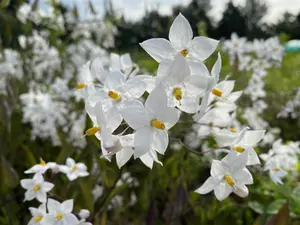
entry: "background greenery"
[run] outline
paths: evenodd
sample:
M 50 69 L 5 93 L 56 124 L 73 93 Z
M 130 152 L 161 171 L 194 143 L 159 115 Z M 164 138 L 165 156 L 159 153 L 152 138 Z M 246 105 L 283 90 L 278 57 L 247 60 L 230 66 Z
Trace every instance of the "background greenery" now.
M 22 123 L 22 113 L 18 99 L 8 99 L 13 107 L 9 121 L 4 106 L 0 111 L 0 225 L 16 225 L 27 224 L 30 218 L 28 207 L 39 206 L 37 202 L 23 202 L 24 190 L 19 186 L 20 179 L 25 178 L 24 171 L 38 162 L 40 157 L 47 161 L 53 161 L 62 164 L 69 155 L 77 161 L 81 161 L 87 164 L 90 172 L 95 160 L 99 169 L 91 176 L 69 182 L 65 176 L 46 174 L 46 178 L 55 184 L 51 197 L 61 200 L 75 198 L 75 211 L 85 208 L 91 210 L 93 216 L 92 221 L 94 225 L 137 224 L 157 225 L 164 224 L 220 224 L 257 225 L 262 224 L 275 225 L 300 224 L 300 188 L 299 177 L 287 177 L 284 185 L 277 186 L 260 170 L 252 169 L 255 181 L 250 187 L 250 195 L 244 199 L 233 196 L 219 203 L 212 193 L 202 196 L 193 192 L 209 175 L 209 155 L 200 158 L 183 147 L 176 151 L 172 149 L 167 150 L 166 155 L 159 157 L 165 166 L 155 165 L 151 171 L 139 161 L 131 160 L 122 170 L 118 169 L 114 160 L 111 163 L 99 158 L 100 151 L 98 141 L 92 137 L 87 138 L 87 147 L 80 152 L 76 152 L 67 140 L 67 134 L 60 132 L 62 147 L 53 147 L 51 141 L 38 140 L 32 141 L 30 137 L 31 125 Z M 172 16 L 161 16 L 156 12 L 148 12 L 138 23 L 126 22 L 122 17 L 117 19 L 111 6 L 106 12 L 106 19 L 111 21 L 118 29 L 115 48 L 109 50 L 120 53 L 129 51 L 136 64 L 154 74 L 158 65 L 137 44 L 143 40 L 154 37 L 167 37 L 168 29 L 174 17 L 180 11 L 188 18 L 195 33 L 215 38 L 229 38 L 233 31 L 250 39 L 267 37 L 278 35 L 285 41 L 291 38 L 300 38 L 300 15 L 294 16 L 287 13 L 277 24 L 272 25 L 262 24 L 261 19 L 267 11 L 267 6 L 259 1 L 248 1 L 248 8 L 236 7 L 230 1 L 221 20 L 217 24 L 206 15 L 210 7 L 209 0 L 193 0 L 186 8 L 176 7 Z M 273 127 L 280 127 L 283 140 L 299 140 L 300 134 L 299 130 L 300 124 L 299 119 L 277 119 L 276 115 L 287 100 L 293 97 L 296 88 L 300 86 L 300 54 L 294 53 L 285 55 L 281 68 L 271 68 L 265 80 L 268 94 L 265 100 L 269 105 L 263 116 Z M 55 46 L 58 39 L 67 45 L 71 42 L 68 34 L 72 31 L 67 29 L 64 33 L 57 33 L 46 27 L 38 27 L 29 22 L 23 25 L 16 17 L 16 10 L 24 0 L 2 0 L 0 12 L 0 33 L 2 44 L 0 49 L 9 48 L 20 50 L 18 39 L 19 34 L 30 35 L 33 29 L 48 29 L 53 37 L 50 44 Z M 139 181 L 140 185 L 136 187 L 126 184 L 116 187 L 116 182 L 124 172 L 128 172 Z M 238 79 L 236 90 L 242 90 L 246 85 L 250 74 L 236 73 L 232 79 Z M 91 192 L 100 177 L 104 191 L 102 196 L 94 203 Z M 118 194 L 124 196 L 124 204 L 112 209 L 108 207 L 112 199 Z M 181 133 L 190 129 L 189 125 L 181 124 L 172 129 L 172 136 L 180 137 Z M 22 82 L 16 80 L 12 82 L 16 96 L 27 91 Z M 222 76 L 225 77 L 231 70 L 228 57 L 223 53 L 223 61 Z M 129 205 L 131 192 L 137 195 L 137 202 L 133 205 Z M 215 53 L 206 63 L 210 69 L 216 58 Z M 246 97 L 240 100 L 241 108 L 250 103 Z M 65 7 L 55 3 L 57 9 L 64 13 Z M 1 101 L 9 96 L 0 96 Z M 267 151 L 266 147 L 256 151 Z M 34 7 L 37 7 L 38 1 L 34 1 Z M 75 7 L 73 13 L 77 12 Z

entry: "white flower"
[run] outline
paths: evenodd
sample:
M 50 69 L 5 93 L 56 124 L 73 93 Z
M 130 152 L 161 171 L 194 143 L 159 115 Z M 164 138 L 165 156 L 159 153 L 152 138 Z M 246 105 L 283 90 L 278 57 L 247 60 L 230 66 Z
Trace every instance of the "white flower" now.
M 78 83 L 76 86 L 76 87 L 80 93 L 82 98 L 85 100 L 93 93 L 95 92 L 94 80 L 90 71 L 91 64 L 92 63 L 88 62 L 80 69 L 80 72 L 78 78 Z
M 189 23 L 185 17 L 180 13 L 175 19 L 172 24 L 170 28 L 169 35 L 169 41 L 165 39 L 161 38 L 156 38 L 150 39 L 145 41 L 140 44 L 148 54 L 158 62 L 160 62 L 168 60 L 172 60 L 177 53 L 181 53 L 182 55 L 186 57 L 192 71 L 194 71 L 193 68 L 197 67 L 196 62 L 200 60 L 202 61 L 208 58 L 215 50 L 218 44 L 218 40 L 211 39 L 206 37 L 200 36 L 193 38 L 193 32 Z
M 162 83 L 166 90 L 168 97 L 168 105 L 171 107 L 177 107 L 183 111 L 189 113 L 194 113 L 198 111 L 199 105 L 199 99 L 201 95 L 204 91 L 206 87 L 207 83 L 207 79 L 200 80 L 203 78 L 200 74 L 208 74 L 208 71 L 204 64 L 202 66 L 202 72 L 192 75 L 188 65 L 186 61 L 182 55 L 178 54 L 172 62 L 165 75 L 161 73 L 157 76 L 156 81 L 157 84 Z M 203 64 L 200 61 L 199 64 Z
M 147 153 L 152 149 L 157 151 L 161 154 L 163 154 L 167 148 L 169 140 L 167 130 L 176 124 L 179 118 L 179 111 L 176 109 L 167 106 L 167 101 L 168 101 L 166 93 L 163 87 L 159 85 L 150 93 L 146 101 L 144 106 L 138 101 L 128 101 L 125 107 L 121 109 L 121 113 L 123 117 L 130 127 L 136 130 L 134 142 L 135 145 L 134 156 L 136 158 L 140 157 Z
M 82 219 L 87 219 L 90 215 L 90 214 L 89 210 L 83 209 L 81 209 L 79 213 L 79 217 Z
M 87 168 L 85 164 L 81 163 L 77 163 L 71 158 L 67 158 L 66 163 L 66 165 L 64 165 L 60 166 L 60 171 L 66 174 L 69 180 L 71 180 L 71 181 L 76 179 L 79 177 L 85 177 L 89 175 L 89 172 L 87 172 Z
M 36 173 L 33 178 L 34 179 L 25 179 L 21 180 L 21 186 L 25 189 L 27 190 L 25 194 L 25 198 L 24 201 L 30 201 L 34 199 L 35 198 L 42 203 L 45 203 L 47 198 L 47 194 L 46 193 L 50 191 L 54 186 L 52 183 L 46 182 L 45 182 L 43 177 L 40 173 Z
M 51 162 L 46 163 L 41 157 L 40 159 L 40 164 L 35 165 L 29 169 L 24 172 L 26 174 L 35 173 L 39 173 L 43 174 L 49 169 L 55 168 L 56 164 L 57 163 Z
M 40 223 L 43 218 L 46 214 L 46 204 L 42 204 L 37 208 L 30 207 L 29 209 L 32 216 L 32 218 L 29 222 L 28 225 L 38 225 L 42 224 Z
M 265 130 L 251 130 L 247 127 L 238 133 L 233 132 L 229 130 L 223 130 L 218 133 L 215 134 L 215 139 L 217 143 L 220 147 L 224 147 L 228 146 L 230 147 L 232 151 L 236 152 L 238 154 L 245 152 L 247 152 L 248 156 L 248 160 L 247 165 L 251 165 L 260 164 L 260 162 L 256 152 L 253 148 L 263 137 L 265 132 Z
M 75 215 L 72 214 L 73 206 L 73 199 L 64 201 L 63 203 L 59 203 L 58 201 L 52 199 L 48 199 L 47 206 L 49 214 L 45 215 L 41 222 L 41 225 L 77 225 L 79 222 Z
M 221 201 L 228 197 L 232 192 L 236 194 L 241 197 L 246 197 L 248 194 L 248 189 L 245 185 L 253 183 L 253 179 L 251 174 L 245 166 L 247 161 L 247 154 L 245 153 L 238 155 L 229 153 L 226 162 L 225 160 L 219 161 L 217 160 L 213 160 L 211 168 L 211 175 L 205 182 L 202 186 L 195 191 L 200 194 L 206 194 L 213 190 L 216 197 L 219 201 Z
M 268 161 L 265 166 L 265 170 L 268 170 L 269 172 L 270 178 L 272 179 L 274 183 L 279 184 L 277 183 L 281 184 L 283 183 L 281 179 L 287 175 L 287 172 L 281 168 L 280 164 L 282 164 L 279 161 L 274 158 Z

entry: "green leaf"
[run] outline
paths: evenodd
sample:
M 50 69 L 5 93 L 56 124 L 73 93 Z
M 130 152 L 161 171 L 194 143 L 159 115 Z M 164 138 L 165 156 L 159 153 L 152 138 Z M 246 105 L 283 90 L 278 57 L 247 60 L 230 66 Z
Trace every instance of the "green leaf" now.
M 278 213 L 278 212 L 286 202 L 286 200 L 284 199 L 279 199 L 274 201 L 268 206 L 268 207 L 266 211 L 267 214 L 274 214 Z
M 254 201 L 248 203 L 248 207 L 252 209 L 254 211 L 259 214 L 263 214 L 264 210 L 264 209 L 263 205 L 258 202 Z
M 0 161 L 0 180 L 6 185 L 10 188 L 13 188 L 19 185 L 19 181 L 20 181 L 18 173 L 15 170 L 11 165 L 4 157 L 5 156 L 1 156 Z
M 9 5 L 11 0 L 1 0 L 0 3 L 0 8 L 5 8 Z
M 91 188 L 87 182 L 82 179 L 83 180 L 78 180 L 79 185 L 81 190 L 82 196 L 84 200 L 83 202 L 83 206 L 87 208 L 92 214 L 94 210 L 94 202 L 91 190 Z

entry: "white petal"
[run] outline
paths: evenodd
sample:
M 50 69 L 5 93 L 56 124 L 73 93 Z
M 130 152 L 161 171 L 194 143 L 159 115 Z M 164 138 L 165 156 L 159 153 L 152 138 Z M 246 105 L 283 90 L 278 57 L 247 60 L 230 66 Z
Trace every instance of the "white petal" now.
M 37 197 L 36 195 L 37 200 L 41 202 L 42 203 L 46 203 L 47 199 L 47 195 L 46 192 L 45 192 L 41 190 L 37 192 Z
M 216 197 L 219 201 L 221 201 L 228 197 L 232 191 L 232 188 L 227 184 L 223 182 L 222 182 L 214 189 L 214 193 Z
M 263 138 L 265 131 L 266 130 L 253 130 L 249 131 L 246 131 L 243 141 L 246 144 L 250 146 L 254 146 L 255 145 Z
M 112 53 L 111 52 L 110 57 L 111 68 L 117 70 L 121 70 L 120 57 L 118 54 Z
M 209 38 L 201 36 L 197 37 L 195 37 L 192 41 L 192 46 L 191 53 L 193 56 L 193 57 L 198 59 L 202 61 L 208 58 L 215 50 L 216 49 L 219 42 L 219 41 Z
M 104 86 L 109 90 L 117 90 L 115 89 L 119 86 L 125 85 L 125 78 L 124 74 L 119 71 L 115 70 L 117 71 L 114 71 L 110 72 L 105 81 Z
M 48 215 L 45 215 L 41 221 L 40 220 L 41 225 L 56 225 L 55 221 L 56 219 L 54 218 L 56 217 L 50 214 L 46 214 Z
M 121 67 L 124 71 L 126 71 L 130 72 L 132 70 L 133 64 L 131 59 L 130 54 L 126 53 L 126 54 L 121 55 L 120 59 Z
M 140 157 L 140 159 L 145 165 L 151 169 L 152 169 L 154 160 L 153 159 L 149 154 L 150 153 L 147 153 L 143 155 Z
M 221 132 L 216 133 L 214 134 L 214 138 L 220 148 L 221 147 L 231 146 L 234 141 L 234 139 L 235 141 L 238 135 L 236 133 L 228 132 L 221 131 Z
M 42 182 L 41 189 L 44 190 L 46 192 L 50 191 L 54 186 L 55 185 L 49 182 L 44 182 L 43 184 Z
M 248 158 L 248 154 L 247 151 L 245 151 L 237 156 L 235 157 L 229 157 L 236 155 L 236 152 L 232 151 L 226 156 L 229 156 L 228 164 L 232 170 L 232 171 L 236 171 L 237 170 L 242 169 L 246 166 Z
M 156 113 L 160 112 L 162 109 L 167 107 L 167 102 L 168 100 L 166 92 L 163 86 L 162 85 L 158 85 L 149 95 L 145 103 L 145 107 L 153 114 L 156 115 Z
M 201 187 L 194 191 L 200 194 L 206 194 L 213 190 L 217 185 L 217 183 L 213 177 L 212 176 L 210 177 L 205 181 Z
M 161 38 L 153 38 L 140 43 L 141 47 L 154 59 L 158 62 L 160 62 L 164 60 L 172 58 L 176 53 L 175 49 L 172 46 L 170 42 L 165 39 Z
M 248 169 L 244 168 L 243 169 L 235 171 L 232 175 L 234 180 L 240 184 L 253 184 L 253 178 L 251 174 Z
M 75 159 L 73 159 L 69 157 L 66 159 L 66 165 L 71 168 L 76 164 L 74 160 Z
M 219 79 L 220 73 L 222 65 L 222 61 L 220 53 L 218 53 L 218 57 L 217 60 L 214 65 L 211 72 L 211 74 L 214 78 L 216 83 Z
M 108 72 L 103 69 L 102 60 L 100 57 L 98 57 L 94 59 L 91 63 L 90 70 L 92 71 L 90 71 L 93 77 L 96 78 L 103 84 L 108 73 Z
M 189 96 L 186 94 L 187 95 L 183 95 L 183 97 L 178 106 L 179 109 L 187 113 L 191 113 L 189 114 L 196 113 L 198 111 L 199 107 L 199 97 L 195 96 Z
M 231 80 L 226 80 L 224 81 L 223 81 L 216 85 L 216 89 L 217 88 L 223 92 L 223 95 L 221 96 L 227 97 L 232 91 L 234 87 L 235 81 Z
M 212 162 L 211 169 L 210 173 L 212 177 L 218 181 L 219 180 L 223 178 L 224 174 L 226 174 L 228 170 L 224 163 L 218 160 L 213 160 Z
M 151 146 L 153 138 L 153 134 L 151 129 L 149 127 L 146 127 L 136 130 L 135 137 L 135 143 L 134 158 L 137 158 L 143 155 L 149 151 L 150 151 Z
M 168 73 L 168 78 L 169 76 L 171 80 L 173 84 L 173 85 L 178 84 L 179 84 L 185 80 L 190 74 L 190 71 L 189 66 L 187 62 L 184 57 L 180 54 L 177 54 L 175 57 L 173 62 L 172 63 Z
M 135 82 L 139 81 L 144 83 L 145 87 L 147 92 L 149 93 L 155 88 L 155 84 L 156 80 L 155 77 L 154 77 L 150 75 L 138 75 L 130 79 L 130 81 L 136 80 L 138 80 L 133 82 Z
M 244 185 L 239 185 L 238 187 L 237 185 L 237 189 L 233 191 L 234 193 L 240 197 L 244 198 L 244 197 L 248 196 L 249 190 L 248 192 L 248 188 Z
M 93 107 L 99 102 L 101 102 L 108 99 L 109 98 L 106 92 L 99 91 L 94 93 L 89 96 L 87 102 L 88 100 L 89 105 L 86 106 L 88 107 L 90 106 Z M 93 114 L 95 113 L 91 113 L 89 114 Z
M 232 92 L 228 97 L 227 95 L 227 100 L 230 102 L 234 102 L 238 99 L 239 99 L 243 92 L 241 91 L 235 91 L 237 92 Z
M 21 182 L 21 186 L 25 189 L 32 189 L 34 187 L 35 183 L 33 179 L 23 179 L 19 182 Z
M 169 39 L 173 46 L 178 50 L 182 50 L 188 46 L 191 41 L 193 37 L 193 33 L 190 25 L 187 19 L 180 13 L 175 19 L 172 24 L 170 28 L 169 35 Z
M 162 107 L 160 111 L 156 112 L 157 119 L 161 120 L 164 123 L 167 130 L 174 126 L 178 121 L 180 116 L 180 111 L 175 108 L 167 107 L 166 108 Z
M 42 174 L 40 173 L 36 173 L 33 178 L 35 181 L 35 182 L 40 183 L 44 182 L 44 179 Z
M 190 86 L 197 88 L 199 93 L 197 94 L 200 95 L 205 89 L 206 91 L 209 82 L 211 78 L 208 76 L 196 75 L 192 75 L 191 77 L 190 75 L 186 81 L 186 83 Z
M 256 152 L 252 147 L 248 147 L 246 150 L 248 154 L 248 158 L 247 165 L 253 165 L 260 164 L 260 161 Z
M 131 100 L 133 101 L 125 101 L 122 103 L 122 107 L 119 110 L 122 116 L 129 126 L 133 128 L 134 129 L 138 129 L 145 126 L 150 126 L 150 122 L 148 118 L 147 111 L 141 102 L 140 102 L 136 100 Z
M 61 208 L 62 212 L 67 213 L 71 213 L 73 209 L 73 205 L 74 203 L 73 199 L 68 200 L 64 201 L 61 205 Z
M 168 134 L 165 130 L 155 130 L 154 134 L 153 132 L 153 137 L 152 148 L 159 152 L 160 154 L 164 154 L 168 146 L 169 141 Z
M 40 213 L 39 209 L 32 207 L 30 207 L 29 210 L 32 216 L 35 217 L 39 215 L 40 215 Z
M 157 154 L 155 150 L 151 149 L 148 153 L 149 155 L 153 160 L 155 162 L 161 165 L 162 166 L 163 165 L 162 162 L 160 162 L 157 156 Z
M 120 151 L 116 153 L 116 161 L 119 168 L 120 168 L 127 163 L 133 154 L 134 152 L 132 148 L 127 147 L 126 149 L 126 147 L 124 148 Z
M 32 191 L 33 190 L 27 190 L 25 193 L 25 197 L 24 201 L 30 201 L 34 199 L 35 198 L 36 198 L 37 193 Z
M 139 79 L 135 78 L 128 80 L 124 88 L 126 90 L 125 95 L 128 99 L 132 98 L 137 99 L 141 97 L 144 93 L 146 89 L 146 84 L 141 78 Z M 139 77 L 143 77 L 141 76 L 136 76 Z
M 204 76 L 211 76 L 210 73 L 207 68 L 203 62 L 196 59 L 190 58 L 188 58 L 186 59 L 190 68 L 191 72 L 191 74 L 195 75 Z
M 79 221 L 76 216 L 71 213 L 67 214 L 65 214 L 63 218 L 64 218 L 64 220 L 65 224 L 70 225 L 76 225 L 80 222 Z
M 49 212 L 49 213 L 54 214 L 58 211 L 61 211 L 61 204 L 57 201 L 53 199 L 49 198 L 47 202 L 47 208 Z

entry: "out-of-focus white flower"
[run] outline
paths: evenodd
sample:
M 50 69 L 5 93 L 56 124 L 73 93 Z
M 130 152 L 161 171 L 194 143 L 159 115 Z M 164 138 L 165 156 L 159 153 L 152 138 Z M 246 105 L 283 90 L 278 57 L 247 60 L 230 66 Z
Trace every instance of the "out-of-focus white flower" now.
M 47 192 L 48 192 L 55 186 L 51 183 L 47 182 L 45 182 L 43 177 L 40 173 L 36 173 L 33 178 L 34 179 L 25 179 L 21 180 L 21 186 L 25 189 L 27 190 L 25 194 L 25 198 L 24 201 L 30 201 L 34 199 L 35 198 L 42 203 L 45 203 L 47 198 Z
M 240 154 L 239 156 L 235 155 L 233 151 L 227 155 L 227 159 L 221 161 L 213 160 L 211 168 L 211 175 L 205 182 L 202 186 L 194 191 L 200 194 L 204 194 L 208 193 L 213 190 L 216 197 L 219 201 L 221 201 L 228 197 L 232 192 L 236 194 L 241 197 L 246 197 L 248 194 L 248 189 L 245 185 L 253 183 L 253 179 L 251 174 L 246 167 L 245 168 L 248 159 L 246 158 L 248 157 L 247 153 Z
M 64 201 L 63 203 L 59 203 L 58 201 L 52 199 L 48 199 L 47 206 L 48 211 L 49 213 L 43 217 L 41 221 L 41 225 L 78 225 L 79 222 L 75 215 L 72 214 L 73 206 L 73 199 Z
M 41 204 L 38 208 L 30 207 L 29 209 L 32 216 L 32 218 L 29 222 L 28 225 L 38 225 L 42 224 L 40 223 L 44 216 L 47 214 L 46 209 L 46 204 L 44 203 L 45 204 Z
M 61 165 L 60 167 L 60 171 L 66 174 L 69 180 L 71 180 L 71 181 L 76 179 L 79 177 L 85 177 L 89 175 L 89 172 L 87 172 L 87 168 L 85 164 L 81 163 L 77 163 L 71 158 L 67 158 L 66 163 L 66 165 Z
M 41 157 L 40 159 L 40 163 L 36 165 L 35 165 L 29 169 L 24 172 L 26 174 L 35 173 L 39 173 L 43 174 L 44 173 L 49 169 L 55 168 L 56 164 L 55 162 L 50 162 L 46 163 Z
M 265 166 L 265 170 L 268 170 L 269 172 L 270 177 L 273 181 L 274 183 L 278 184 L 282 184 L 282 178 L 286 176 L 287 174 L 287 172 L 281 168 L 280 163 L 276 159 L 272 159 L 268 161 Z

